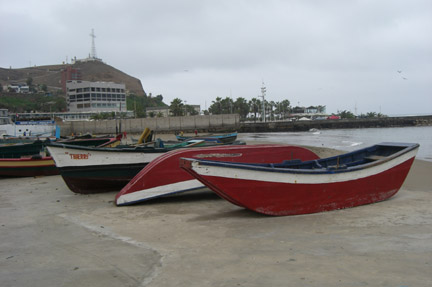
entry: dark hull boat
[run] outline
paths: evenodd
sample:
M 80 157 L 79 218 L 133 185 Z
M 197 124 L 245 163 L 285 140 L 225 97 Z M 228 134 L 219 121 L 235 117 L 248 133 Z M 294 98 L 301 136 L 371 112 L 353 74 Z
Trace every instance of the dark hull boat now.
M 269 144 L 267 145 L 221 146 L 171 151 L 160 156 L 152 161 L 131 180 L 116 196 L 116 205 L 127 205 L 166 195 L 202 188 L 204 185 L 179 167 L 179 158 L 184 157 L 214 160 L 249 163 L 255 162 L 264 163 L 274 162 L 283 157 L 287 158 L 305 160 L 311 160 L 320 158 L 316 154 L 307 149 L 294 146 Z
M 58 175 L 59 171 L 56 166 L 52 157 L 45 154 L 45 146 L 51 142 L 49 140 L 45 141 L 36 140 L 30 143 L 19 143 L 0 146 L 0 177 L 23 177 L 49 175 Z M 118 143 L 121 137 L 108 137 L 104 138 L 74 139 L 61 142 L 66 142 L 70 145 L 90 146 L 99 145 L 110 145 Z
M 35 141 L 31 143 L 22 143 L 0 146 L 0 177 L 25 177 L 29 176 L 52 175 L 59 174 L 51 157 L 41 155 L 44 149 L 44 143 L 41 141 Z
M 382 143 L 367 148 L 333 157 L 310 161 L 286 161 L 282 163 L 268 164 L 248 164 L 181 158 L 180 163 L 181 167 L 222 197 L 235 204 L 260 213 L 278 216 L 304 214 L 335 210 L 373 203 L 385 200 L 397 193 L 404 181 L 410 169 L 419 148 L 419 144 L 391 143 Z
M 44 143 L 41 141 L 35 141 L 31 143 L 22 143 L 14 144 L 10 145 L 0 146 L 0 158 L 6 159 L 19 158 L 26 156 L 29 157 L 33 155 L 40 154 L 41 150 L 42 152 L 44 148 Z
M 54 163 L 52 157 L 32 156 L 34 157 L 22 158 L 0 158 L 0 177 L 24 177 L 39 176 L 58 175 L 59 172 Z
M 157 147 L 144 145 L 140 146 L 95 147 L 85 147 L 54 143 L 47 146 L 49 152 L 54 159 L 55 163 L 68 187 L 74 192 L 79 193 L 95 193 L 111 191 L 119 191 L 139 172 L 150 162 L 166 152 L 183 148 L 195 148 L 202 144 L 209 144 L 202 141 L 197 141 L 177 143 L 171 146 L 161 141 L 154 143 Z
M 67 139 L 58 139 L 49 137 L 45 139 L 41 139 L 37 137 L 6 137 L 0 138 L 0 149 L 2 145 L 3 146 L 9 145 L 28 144 L 36 142 L 48 143 L 52 142 L 68 144 L 84 146 L 111 146 L 119 142 L 123 136 L 119 135 L 115 137 L 108 136 L 104 137 L 82 137 Z

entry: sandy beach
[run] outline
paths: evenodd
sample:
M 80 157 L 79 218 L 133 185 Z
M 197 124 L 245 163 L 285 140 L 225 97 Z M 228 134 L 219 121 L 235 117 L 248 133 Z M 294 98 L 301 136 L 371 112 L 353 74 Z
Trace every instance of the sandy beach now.
M 116 192 L 88 195 L 73 194 L 67 187 L 60 176 L 0 179 L 0 286 L 254 286 L 430 286 L 432 263 L 432 162 L 416 160 L 400 191 L 391 199 L 383 202 L 342 210 L 298 216 L 272 217 L 260 215 L 231 204 L 206 189 L 158 199 L 127 207 L 116 207 L 113 202 Z M 339 151 L 311 147 L 321 158 L 340 153 Z

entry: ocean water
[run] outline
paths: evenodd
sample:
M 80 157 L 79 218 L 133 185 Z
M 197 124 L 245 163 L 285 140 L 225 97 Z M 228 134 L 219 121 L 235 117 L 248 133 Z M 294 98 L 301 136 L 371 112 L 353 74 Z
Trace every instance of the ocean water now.
M 289 132 L 267 133 L 240 133 L 238 139 L 248 142 L 255 141 L 265 141 L 277 143 L 314 146 L 332 148 L 347 151 L 351 151 L 373 145 L 382 142 L 393 142 L 420 143 L 420 148 L 416 158 L 429 161 L 432 161 L 432 126 L 424 126 L 420 127 L 406 127 L 384 128 L 343 129 L 327 130 L 315 130 L 307 132 Z

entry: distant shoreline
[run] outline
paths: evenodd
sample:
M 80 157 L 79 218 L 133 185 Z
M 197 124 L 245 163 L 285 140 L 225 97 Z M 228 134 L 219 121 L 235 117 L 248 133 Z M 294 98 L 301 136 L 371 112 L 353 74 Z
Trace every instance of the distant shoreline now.
M 432 115 L 427 116 L 419 116 L 397 117 L 370 118 L 364 119 L 351 119 L 327 120 L 293 121 L 295 122 L 287 121 L 258 123 L 241 123 L 238 132 L 246 133 L 257 132 L 296 132 L 307 131 L 311 129 L 337 129 L 360 128 L 371 128 L 394 127 L 425 126 L 432 126 Z

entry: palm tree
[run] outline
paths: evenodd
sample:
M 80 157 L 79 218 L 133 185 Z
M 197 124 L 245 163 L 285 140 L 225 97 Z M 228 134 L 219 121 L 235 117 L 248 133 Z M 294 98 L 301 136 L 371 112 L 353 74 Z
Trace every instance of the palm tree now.
M 174 116 L 180 116 L 184 115 L 184 105 L 181 99 L 177 98 L 176 98 L 171 102 L 170 107 L 170 113 Z
M 276 102 L 275 105 L 276 108 L 275 111 L 276 114 L 279 115 L 279 119 L 281 119 L 285 118 L 285 114 L 290 111 L 290 104 L 289 100 L 284 100 L 280 102 Z
M 261 103 L 261 101 L 260 100 L 256 98 L 252 98 L 249 102 L 250 110 L 250 112 L 254 113 L 254 122 L 256 122 L 256 116 L 260 109 Z
M 215 101 L 212 102 L 212 104 L 208 109 L 211 114 L 222 114 L 222 99 L 221 97 L 217 97 Z
M 271 121 L 273 117 L 273 120 L 275 120 L 275 112 L 274 108 L 276 107 L 276 103 L 274 101 L 270 101 L 269 103 L 268 101 L 269 119 Z
M 239 114 L 241 119 L 245 119 L 247 116 L 250 110 L 249 104 L 245 98 L 240 97 L 236 99 L 236 100 L 234 103 L 234 112 L 238 113 Z
M 315 108 L 317 108 L 317 112 L 320 113 L 325 113 L 326 107 L 326 106 L 319 105 Z
M 377 113 L 375 112 L 368 112 L 366 115 L 367 118 L 373 118 L 377 117 Z

